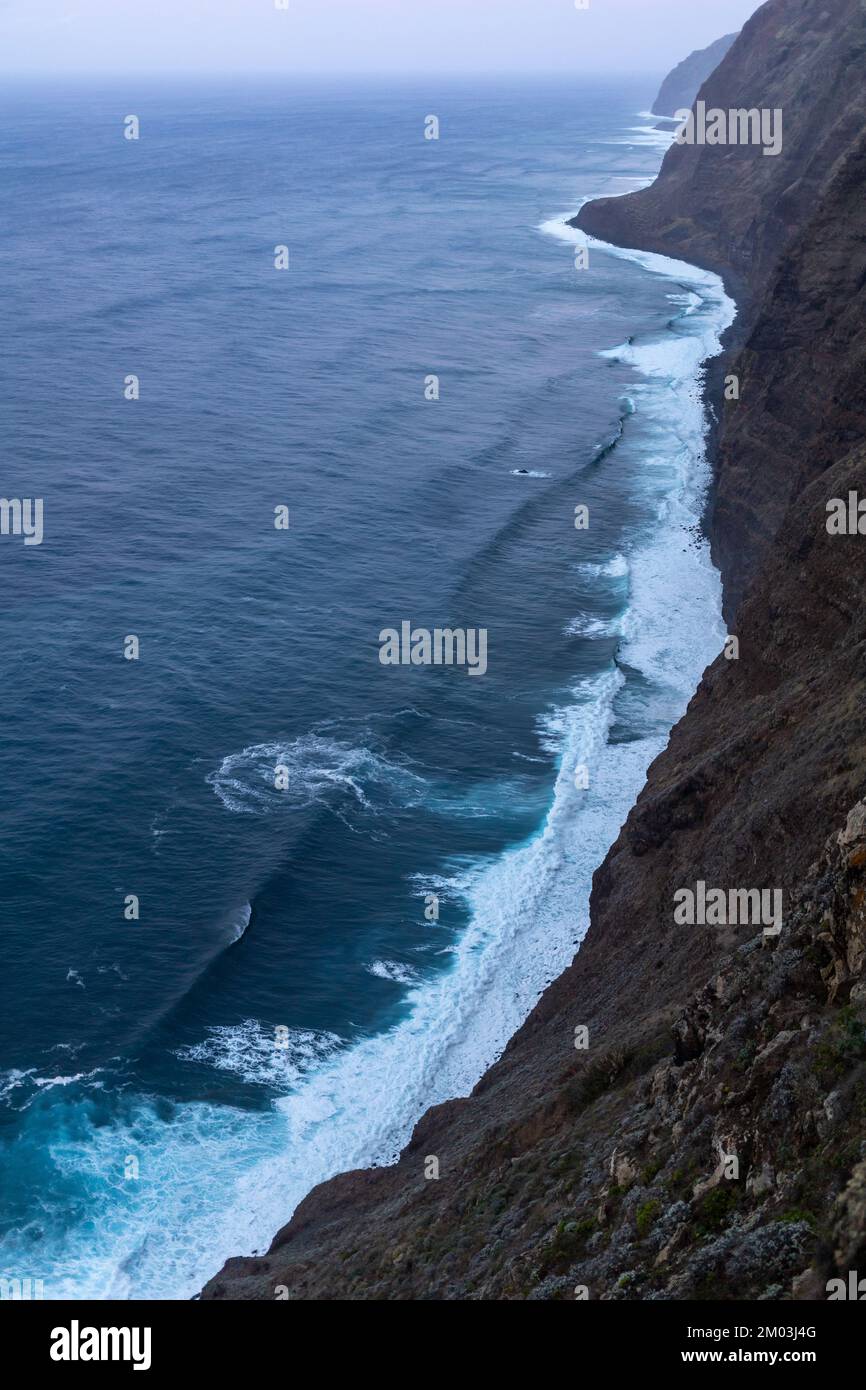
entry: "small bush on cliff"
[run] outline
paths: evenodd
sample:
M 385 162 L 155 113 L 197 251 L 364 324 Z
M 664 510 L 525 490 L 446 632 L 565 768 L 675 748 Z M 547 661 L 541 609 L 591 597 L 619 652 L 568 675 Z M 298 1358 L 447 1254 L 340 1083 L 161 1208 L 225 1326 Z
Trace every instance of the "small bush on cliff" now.
M 566 1097 L 569 1104 L 573 1109 L 581 1110 L 590 1105 L 613 1088 L 622 1079 L 631 1059 L 631 1054 L 623 1048 L 614 1048 L 588 1065 L 566 1086 Z
M 757 1053 L 757 1043 L 753 1040 L 749 1040 L 743 1046 L 737 1056 L 734 1063 L 734 1068 L 739 1074 L 748 1071 Z
M 566 1220 L 560 1221 L 553 1237 L 540 1253 L 538 1270 L 540 1278 L 552 1270 L 560 1271 L 568 1267 L 583 1251 L 587 1240 L 597 1227 L 594 1218 L 587 1217 L 580 1220 Z
M 639 1207 L 636 1213 L 636 1226 L 638 1238 L 642 1239 L 648 1234 L 655 1222 L 661 1210 L 661 1202 L 657 1199 L 650 1199 Z
M 715 1235 L 727 1224 L 739 1199 L 739 1192 L 733 1184 L 728 1183 L 715 1188 L 704 1196 L 696 1205 L 695 1212 L 697 1229 L 701 1235 Z
M 815 1224 L 815 1214 L 800 1208 L 792 1208 L 782 1213 L 778 1220 L 783 1223 L 796 1224 L 805 1223 L 812 1229 Z
M 866 1028 L 854 1009 L 849 1005 L 841 1009 L 829 1033 L 816 1048 L 814 1067 L 815 1073 L 823 1083 L 831 1085 L 837 1081 L 858 1062 L 866 1058 Z

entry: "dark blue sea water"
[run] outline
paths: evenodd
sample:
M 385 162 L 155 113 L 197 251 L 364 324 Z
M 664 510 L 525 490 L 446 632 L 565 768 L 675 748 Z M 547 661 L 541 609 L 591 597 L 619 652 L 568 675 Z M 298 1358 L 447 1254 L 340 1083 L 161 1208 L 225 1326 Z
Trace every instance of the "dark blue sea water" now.
M 713 278 L 657 259 L 592 250 L 589 271 L 577 271 L 564 219 L 586 196 L 626 190 L 654 177 L 666 142 L 642 117 L 653 81 L 334 86 L 282 83 L 9 89 L 0 100 L 2 495 L 44 498 L 44 543 L 0 537 L 3 667 L 0 1034 L 0 1274 L 44 1279 L 46 1297 L 189 1297 L 228 1255 L 262 1247 L 313 1183 L 337 1170 L 392 1159 L 426 1105 L 469 1090 L 582 939 L 590 879 L 722 635 L 717 579 L 697 527 L 706 482 L 698 372 L 731 308 Z M 487 629 L 488 671 L 382 666 L 378 633 L 402 623 Z M 127 114 L 140 116 L 141 140 L 122 138 Z M 576 505 L 590 506 L 589 531 L 574 530 Z M 423 139 L 428 114 L 440 117 L 440 140 Z M 440 897 L 439 921 L 424 918 L 427 894 Z M 128 375 L 140 377 L 140 400 L 124 399 Z M 274 269 L 277 245 L 289 247 L 290 269 Z M 440 377 L 440 399 L 424 399 L 429 375 Z M 139 660 L 123 658 L 129 635 L 140 639 Z M 128 894 L 140 899 L 139 920 L 124 917 Z M 273 526 L 278 506 L 290 508 L 289 530 Z

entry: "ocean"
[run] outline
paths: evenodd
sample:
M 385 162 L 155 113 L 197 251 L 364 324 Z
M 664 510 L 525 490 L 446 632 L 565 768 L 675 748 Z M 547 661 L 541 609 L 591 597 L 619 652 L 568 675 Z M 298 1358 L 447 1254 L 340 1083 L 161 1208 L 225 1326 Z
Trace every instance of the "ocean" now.
M 594 81 L 127 83 L 123 87 L 10 85 L 0 99 L 0 159 L 8 213 L 0 229 L 3 496 L 44 499 L 43 543 L 1 537 L 3 671 L 0 1031 L 0 1277 L 43 1280 L 46 1298 L 191 1298 L 229 1255 L 262 1250 L 311 1186 L 341 1170 L 393 1161 L 426 1107 L 471 1090 L 586 933 L 590 882 L 723 636 L 720 583 L 699 525 L 708 485 L 701 369 L 735 312 L 717 277 L 671 261 L 592 244 L 583 270 L 566 220 L 587 197 L 632 190 L 654 178 L 669 139 L 647 116 L 651 78 Z M 485 630 L 488 670 L 381 664 L 380 632 L 403 624 Z M 124 139 L 124 118 L 135 113 L 141 138 Z

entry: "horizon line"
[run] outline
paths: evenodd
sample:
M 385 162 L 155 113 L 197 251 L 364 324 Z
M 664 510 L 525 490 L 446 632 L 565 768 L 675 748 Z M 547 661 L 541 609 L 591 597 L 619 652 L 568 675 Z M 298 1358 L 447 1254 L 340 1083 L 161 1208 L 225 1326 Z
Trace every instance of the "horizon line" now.
M 433 78 L 464 78 L 468 80 L 502 77 L 542 77 L 566 80 L 577 77 L 656 77 L 663 67 L 644 68 L 578 69 L 517 68 L 483 69 L 354 70 L 250 68 L 234 69 L 188 69 L 184 68 L 115 70 L 82 68 L 23 70 L 19 68 L 6 70 L 0 67 L 0 76 L 6 80 L 56 79 L 70 77 L 89 79 L 94 78 L 111 78 L 120 81 L 141 77 L 164 78 L 168 77 L 187 78 L 297 78 L 342 80 L 355 79 L 429 80 Z

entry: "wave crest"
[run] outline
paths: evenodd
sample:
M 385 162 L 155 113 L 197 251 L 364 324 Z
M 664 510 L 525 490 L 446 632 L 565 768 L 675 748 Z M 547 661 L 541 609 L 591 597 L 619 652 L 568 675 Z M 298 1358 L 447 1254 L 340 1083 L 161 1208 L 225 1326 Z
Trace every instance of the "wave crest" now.
M 262 816 L 322 807 L 339 812 L 351 807 L 374 813 L 379 805 L 405 804 L 421 797 L 426 783 L 407 768 L 389 761 L 366 746 L 357 747 L 315 734 L 308 734 L 289 741 L 275 741 L 251 746 L 224 758 L 218 769 L 205 778 L 225 807 L 233 813 Z

